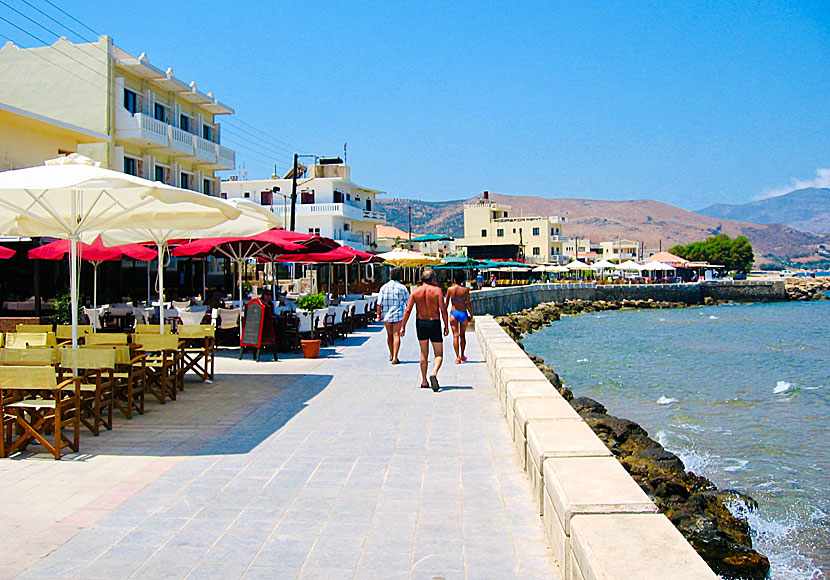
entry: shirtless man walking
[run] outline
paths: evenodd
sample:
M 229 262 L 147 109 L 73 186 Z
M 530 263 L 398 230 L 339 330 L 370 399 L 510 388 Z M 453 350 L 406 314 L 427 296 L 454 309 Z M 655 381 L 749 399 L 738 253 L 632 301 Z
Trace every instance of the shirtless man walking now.
M 420 368 L 422 376 L 421 388 L 427 388 L 431 387 L 435 393 L 441 389 L 437 379 L 437 374 L 443 362 L 443 337 L 449 334 L 448 314 L 442 291 L 437 285 L 435 272 L 430 268 L 424 268 L 421 273 L 421 285 L 411 293 L 404 315 L 400 336 L 404 336 L 406 326 L 414 305 L 416 309 L 416 333 L 420 347 Z M 432 343 L 434 357 L 432 373 L 428 376 L 429 343 Z M 441 320 L 443 320 L 443 334 L 441 327 Z

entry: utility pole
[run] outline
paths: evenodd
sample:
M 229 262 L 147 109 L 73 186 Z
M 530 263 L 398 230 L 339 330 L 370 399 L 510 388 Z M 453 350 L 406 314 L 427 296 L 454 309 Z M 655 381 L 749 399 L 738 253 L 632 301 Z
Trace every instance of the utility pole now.
M 298 154 L 295 153 L 293 157 L 292 187 L 291 198 L 291 208 L 290 227 L 290 231 L 295 231 L 296 197 L 297 199 L 297 183 L 298 161 Z
M 408 231 L 409 245 L 409 249 L 412 250 L 412 223 L 411 200 L 408 205 Z

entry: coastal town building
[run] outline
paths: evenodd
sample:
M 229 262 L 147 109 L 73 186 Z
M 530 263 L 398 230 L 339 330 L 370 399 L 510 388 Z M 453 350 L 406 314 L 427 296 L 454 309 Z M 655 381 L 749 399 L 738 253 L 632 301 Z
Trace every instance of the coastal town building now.
M 391 225 L 379 225 L 376 226 L 376 244 L 378 252 L 387 252 L 397 248 L 408 249 L 413 249 L 413 244 L 409 244 L 409 233 Z M 412 237 L 417 237 L 414 233 Z
M 600 243 L 602 259 L 613 261 L 639 260 L 640 251 L 640 243 L 636 241 L 624 239 L 617 239 L 619 240 L 605 241 Z
M 8 41 L 0 50 L 0 122 L 3 128 L 3 142 L 0 146 L 0 170 L 36 165 L 47 159 L 70 153 L 80 153 L 100 162 L 105 167 L 207 194 L 218 195 L 219 183 L 214 171 L 235 168 L 235 152 L 220 144 L 220 126 L 215 116 L 233 113 L 233 109 L 197 88 L 195 82 L 186 83 L 175 76 L 170 68 L 165 71 L 151 64 L 145 54 L 136 57 L 117 47 L 109 36 L 101 36 L 97 42 L 74 44 L 62 38 L 50 46 L 22 48 Z
M 295 231 L 320 235 L 362 251 L 376 249 L 377 239 L 376 226 L 385 222 L 386 214 L 376 210 L 375 196 L 385 192 L 360 186 L 350 180 L 350 167 L 338 157 L 330 158 L 319 158 L 298 177 L 295 220 Z M 273 177 L 265 180 L 245 180 L 233 179 L 221 182 L 221 197 L 226 198 L 242 198 L 270 208 L 276 215 L 282 218 L 284 227 L 290 228 L 292 179 L 290 174 L 282 178 Z
M 532 263 L 561 263 L 565 261 L 564 245 L 568 238 L 562 233 L 566 218 L 555 216 L 512 216 L 512 206 L 491 201 L 487 190 L 476 201 L 464 204 L 464 238 L 455 241 L 457 246 L 466 248 L 466 256 L 477 259 L 522 259 Z

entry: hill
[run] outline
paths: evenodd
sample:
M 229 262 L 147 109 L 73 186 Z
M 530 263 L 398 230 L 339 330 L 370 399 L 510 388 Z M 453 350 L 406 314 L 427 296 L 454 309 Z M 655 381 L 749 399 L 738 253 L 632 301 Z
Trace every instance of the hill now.
M 820 244 L 830 247 L 830 234 L 821 235 L 804 232 L 782 224 L 755 224 L 704 216 L 664 203 L 652 200 L 608 201 L 568 198 L 546 198 L 526 196 L 510 196 L 490 193 L 493 200 L 513 206 L 513 215 L 558 215 L 568 218 L 564 234 L 573 237 L 587 237 L 596 242 L 621 238 L 641 241 L 646 248 L 668 248 L 676 244 L 685 244 L 721 233 L 733 236 L 746 235 L 754 247 L 757 262 L 787 262 L 790 258 L 819 259 L 817 252 Z M 393 199 L 379 202 L 390 223 L 406 231 L 408 205 L 412 207 L 413 231 L 420 233 L 432 232 L 449 234 L 458 237 L 463 235 L 463 200 L 439 202 Z
M 710 217 L 744 221 L 761 224 L 781 223 L 806 232 L 819 233 L 830 233 L 830 188 L 806 188 L 793 191 L 784 195 L 738 205 L 724 204 L 716 204 L 700 210 L 695 213 Z

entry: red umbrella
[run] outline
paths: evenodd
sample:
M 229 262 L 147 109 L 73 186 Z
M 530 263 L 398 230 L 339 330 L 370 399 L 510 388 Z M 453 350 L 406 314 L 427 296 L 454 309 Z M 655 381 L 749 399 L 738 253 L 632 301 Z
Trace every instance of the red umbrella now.
M 240 320 L 242 315 L 242 264 L 245 260 L 262 256 L 267 256 L 272 261 L 277 256 L 310 252 L 317 248 L 323 249 L 327 247 L 326 238 L 278 229 L 272 229 L 253 236 L 243 237 L 207 238 L 193 241 L 178 247 L 173 252 L 173 256 L 180 257 L 200 257 L 210 255 L 231 259 L 237 262 L 239 277 L 239 292 Z
M 78 254 L 81 259 L 92 262 L 94 268 L 93 309 L 97 309 L 97 269 L 102 261 L 112 261 L 119 260 L 125 256 L 132 259 L 143 261 L 150 261 L 157 258 L 156 252 L 140 244 L 129 244 L 111 247 L 104 246 L 100 236 L 91 244 L 87 244 L 78 242 Z M 59 260 L 64 258 L 70 251 L 70 239 L 61 239 L 28 251 L 29 259 L 38 259 Z
M 358 250 L 344 245 L 329 251 L 279 257 L 277 260 L 281 262 L 322 263 L 334 264 L 339 263 L 346 265 L 345 277 L 345 283 L 346 291 L 348 294 L 348 264 L 359 262 L 359 263 L 380 262 L 384 260 L 376 255 Z M 329 269 L 329 288 L 331 288 L 331 269 Z
M 2 246 L 0 246 L 0 259 L 8 259 L 15 255 L 16 251 L 6 247 Z

